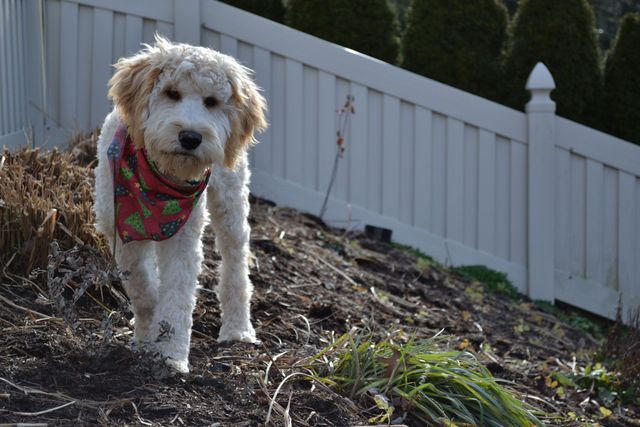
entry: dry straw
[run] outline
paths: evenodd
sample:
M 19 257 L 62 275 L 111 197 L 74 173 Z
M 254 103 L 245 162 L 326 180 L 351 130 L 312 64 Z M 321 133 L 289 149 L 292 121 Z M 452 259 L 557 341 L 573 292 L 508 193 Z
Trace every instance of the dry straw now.
M 22 149 L 14 152 L 4 151 L 0 160 L 0 264 L 3 268 L 0 274 L 27 275 L 37 268 L 46 268 L 51 241 L 57 240 L 62 248 L 69 248 L 77 244 L 86 244 L 94 246 L 107 253 L 105 243 L 95 230 L 92 204 L 93 174 L 89 166 L 79 166 L 72 155 L 56 151 L 42 152 L 37 149 Z

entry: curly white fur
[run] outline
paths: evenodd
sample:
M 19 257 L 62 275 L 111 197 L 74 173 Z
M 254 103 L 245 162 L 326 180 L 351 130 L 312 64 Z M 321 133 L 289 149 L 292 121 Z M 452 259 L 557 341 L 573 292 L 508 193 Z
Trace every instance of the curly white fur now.
M 137 148 L 146 148 L 148 159 L 155 163 L 162 173 L 178 181 L 201 177 L 206 168 L 213 168 L 207 190 L 183 227 L 175 236 L 161 242 L 139 241 L 124 244 L 116 237 L 116 260 L 121 271 L 125 272 L 124 285 L 131 302 L 135 320 L 134 341 L 155 346 L 179 372 L 188 372 L 188 359 L 192 322 L 192 312 L 195 306 L 197 281 L 203 259 L 201 236 L 210 214 L 218 249 L 222 257 L 219 284 L 216 289 L 221 306 L 222 326 L 217 341 L 256 342 L 256 335 L 250 320 L 250 302 L 252 291 L 248 266 L 250 228 L 247 219 L 249 211 L 248 194 L 249 171 L 245 150 L 254 142 L 253 133 L 266 127 L 264 115 L 265 104 L 247 70 L 230 57 L 206 48 L 172 43 L 157 37 L 156 43 L 132 57 L 121 59 L 116 65 L 116 72 L 110 83 L 110 95 L 115 105 L 114 110 L 106 117 L 98 143 L 98 164 L 96 168 L 95 203 L 96 227 L 113 244 L 114 232 L 113 180 L 106 152 L 119 124 L 126 124 Z M 180 130 L 195 131 L 202 135 L 202 143 L 194 150 L 185 151 L 177 140 Z M 160 337 L 160 326 L 165 321 L 174 332 Z

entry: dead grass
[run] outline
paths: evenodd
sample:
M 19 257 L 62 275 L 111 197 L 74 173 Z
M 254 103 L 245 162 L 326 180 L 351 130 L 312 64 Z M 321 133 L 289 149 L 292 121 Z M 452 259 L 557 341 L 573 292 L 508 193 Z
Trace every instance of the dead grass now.
M 42 269 L 46 267 L 51 242 L 57 240 L 62 247 L 71 247 L 77 244 L 86 244 L 97 248 L 106 255 L 105 241 L 97 234 L 93 226 L 92 199 L 93 175 L 86 167 L 77 165 L 70 154 L 56 151 L 41 152 L 37 149 L 23 149 L 15 152 L 4 151 L 0 160 L 0 264 L 5 266 L 1 274 L 5 275 L 30 273 L 35 269 Z

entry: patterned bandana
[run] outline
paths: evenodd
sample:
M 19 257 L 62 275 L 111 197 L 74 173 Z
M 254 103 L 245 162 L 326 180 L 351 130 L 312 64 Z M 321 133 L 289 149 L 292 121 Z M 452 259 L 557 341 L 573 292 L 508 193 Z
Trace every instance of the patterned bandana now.
M 108 156 L 114 178 L 116 213 L 116 227 L 119 235 L 124 243 L 141 240 L 151 240 L 158 241 L 165 240 L 175 235 L 186 222 L 205 188 L 211 172 L 207 170 L 205 177 L 199 181 L 192 181 L 181 184 L 173 182 L 162 176 L 148 160 L 144 149 L 136 149 L 130 137 L 126 126 L 120 124 L 108 149 Z

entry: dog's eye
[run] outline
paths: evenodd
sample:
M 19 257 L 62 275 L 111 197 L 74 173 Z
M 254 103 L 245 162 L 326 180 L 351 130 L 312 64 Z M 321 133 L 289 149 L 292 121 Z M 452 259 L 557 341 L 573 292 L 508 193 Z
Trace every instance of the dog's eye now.
M 207 108 L 211 108 L 216 106 L 217 104 L 218 106 L 218 101 L 216 98 L 209 96 L 211 97 L 207 97 L 204 99 L 204 103 Z
M 181 98 L 181 96 L 179 92 L 174 90 L 169 90 L 165 91 L 165 93 L 168 98 L 174 101 L 179 101 Z

